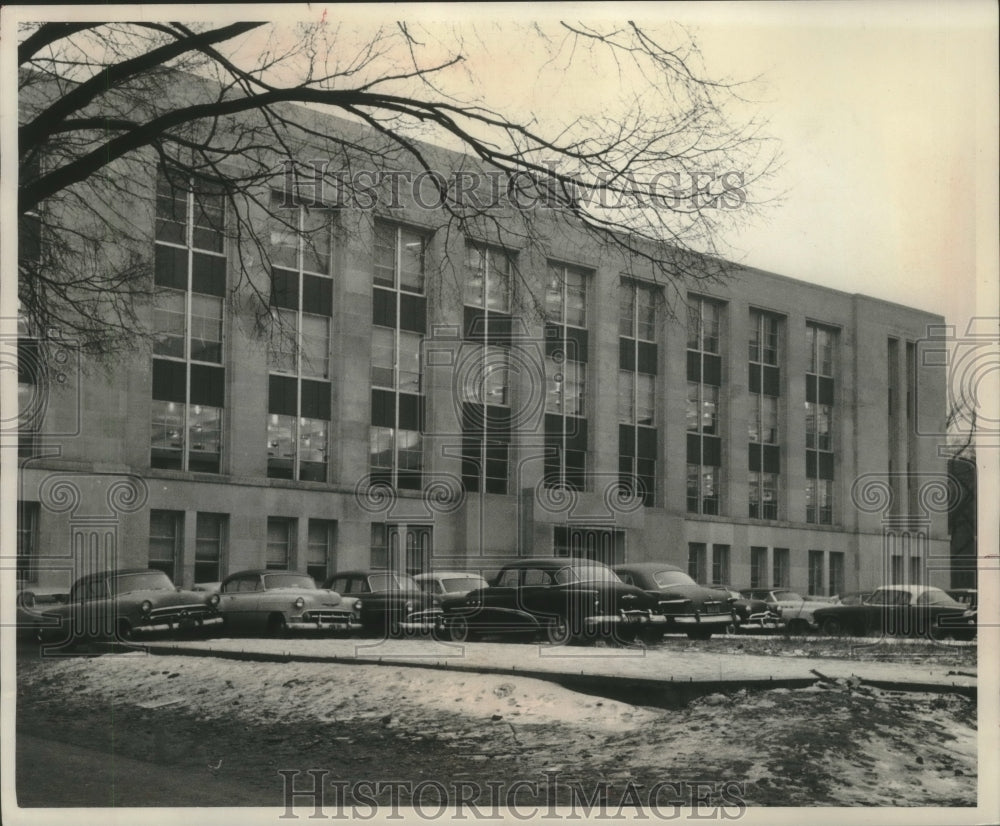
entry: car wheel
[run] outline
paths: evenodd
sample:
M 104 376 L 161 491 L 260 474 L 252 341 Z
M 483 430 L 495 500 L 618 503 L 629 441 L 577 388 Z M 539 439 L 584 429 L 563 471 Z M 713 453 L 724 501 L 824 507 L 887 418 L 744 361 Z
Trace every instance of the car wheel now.
M 696 640 L 706 640 L 710 639 L 713 633 L 712 629 L 704 629 L 701 628 L 697 629 L 693 629 L 686 632 L 689 639 Z
M 557 617 L 549 622 L 546 628 L 546 637 L 549 643 L 553 645 L 565 645 L 569 643 L 572 637 L 568 623 L 564 617 Z
M 128 642 L 132 641 L 134 637 L 133 629 L 129 621 L 125 619 L 118 620 L 116 637 L 119 641 Z
M 827 617 L 822 624 L 822 630 L 825 635 L 830 636 L 842 636 L 846 635 L 846 630 L 841 620 L 834 617 Z
M 272 614 L 269 618 L 267 628 L 269 636 L 278 637 L 284 636 L 287 632 L 287 623 L 283 614 Z
M 458 643 L 472 642 L 475 638 L 475 634 L 470 628 L 469 624 L 466 618 L 461 616 L 456 616 L 449 622 L 447 633 L 451 641 Z

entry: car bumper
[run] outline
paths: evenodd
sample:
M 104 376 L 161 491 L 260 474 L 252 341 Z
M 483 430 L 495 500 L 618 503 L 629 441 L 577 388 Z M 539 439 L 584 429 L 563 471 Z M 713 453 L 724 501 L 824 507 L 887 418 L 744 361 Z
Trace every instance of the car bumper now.
M 357 620 L 305 620 L 298 619 L 287 621 L 285 627 L 289 630 L 301 630 L 305 631 L 314 630 L 328 630 L 351 631 L 362 629 L 362 624 Z
M 595 615 L 585 618 L 584 622 L 589 626 L 607 625 L 614 624 L 643 625 L 650 624 L 655 625 L 666 624 L 666 618 L 662 615 L 641 611 L 623 612 L 618 614 L 606 615 Z
M 747 619 L 740 622 L 740 628 L 761 628 L 776 629 L 784 623 L 782 617 L 771 612 L 764 612 L 750 615 Z
M 692 626 L 705 627 L 703 626 L 720 627 L 725 627 L 736 622 L 734 615 L 724 614 L 718 614 L 702 615 L 696 614 L 694 615 L 684 615 L 666 618 L 674 624 L 687 627 Z
M 132 631 L 142 633 L 172 630 L 183 628 L 202 628 L 222 624 L 223 620 L 222 616 L 217 615 L 208 617 L 189 617 L 172 620 L 158 620 L 152 623 L 137 625 Z

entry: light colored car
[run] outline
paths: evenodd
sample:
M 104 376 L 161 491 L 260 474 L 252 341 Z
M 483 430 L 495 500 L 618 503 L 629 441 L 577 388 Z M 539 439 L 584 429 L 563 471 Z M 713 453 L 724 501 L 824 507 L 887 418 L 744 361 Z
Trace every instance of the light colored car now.
M 176 587 L 164 572 L 152 569 L 125 569 L 91 573 L 80 578 L 74 583 L 65 601 L 45 608 L 40 614 L 53 624 L 42 632 L 43 641 L 62 641 L 70 644 L 83 639 L 106 639 L 131 640 L 136 634 L 157 631 L 183 631 L 205 628 L 222 623 L 217 610 L 218 596 L 188 591 Z
M 264 569 L 242 571 L 231 575 L 222 581 L 218 591 L 219 607 L 227 632 L 264 633 L 279 636 L 291 631 L 332 630 L 346 632 L 360 629 L 359 605 L 345 600 L 336 591 L 318 588 L 310 575 L 296 572 Z
M 776 617 L 775 627 L 782 629 L 792 634 L 802 634 L 819 629 L 814 619 L 814 611 L 831 603 L 814 600 L 808 600 L 795 591 L 785 588 L 752 588 L 741 591 L 743 598 L 762 601 L 766 604 L 768 613 Z
M 444 597 L 458 597 L 478 589 L 488 587 L 488 581 L 479 574 L 459 571 L 436 571 L 420 574 L 413 577 L 422 591 L 433 596 Z

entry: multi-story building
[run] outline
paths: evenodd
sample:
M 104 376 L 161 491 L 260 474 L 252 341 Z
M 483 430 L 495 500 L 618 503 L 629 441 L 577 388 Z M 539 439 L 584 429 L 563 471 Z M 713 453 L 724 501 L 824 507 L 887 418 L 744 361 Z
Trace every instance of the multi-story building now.
M 662 284 L 595 243 L 592 236 L 566 228 L 549 234 L 544 248 L 503 245 L 498 236 L 438 232 L 443 216 L 408 204 L 398 209 L 285 210 L 280 220 L 260 211 L 271 247 L 269 272 L 258 273 L 269 297 L 268 330 L 255 330 L 235 267 L 225 199 L 210 184 L 173 177 L 151 165 L 148 189 L 156 195 L 147 231 L 157 295 L 141 319 L 154 334 L 152 345 L 111 366 L 76 365 L 71 347 L 59 380 L 21 371 L 22 407 L 34 409 L 20 448 L 18 551 L 23 582 L 59 586 L 83 569 L 105 565 L 158 567 L 186 586 L 248 567 L 293 568 L 321 578 L 339 568 L 383 565 L 422 571 L 436 564 L 496 570 L 500 560 L 519 555 L 579 555 L 610 561 L 663 559 L 684 566 L 700 581 L 747 586 L 790 586 L 808 593 L 835 593 L 902 579 L 946 582 L 948 543 L 945 513 L 926 508 L 922 488 L 946 473 L 934 439 L 917 436 L 916 416 L 944 421 L 945 388 L 940 369 L 922 365 L 916 351 L 940 316 L 734 264 L 727 279 L 673 284 L 683 300 L 668 300 Z

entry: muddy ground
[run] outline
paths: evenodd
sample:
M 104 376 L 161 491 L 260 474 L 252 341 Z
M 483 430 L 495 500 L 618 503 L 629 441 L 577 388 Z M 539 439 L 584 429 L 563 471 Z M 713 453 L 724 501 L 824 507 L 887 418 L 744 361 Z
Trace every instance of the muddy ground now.
M 312 783 L 303 773 L 311 769 L 326 771 L 327 803 L 365 804 L 365 798 L 408 806 L 407 794 L 422 782 L 436 781 L 451 791 L 463 783 L 490 784 L 524 804 L 576 805 L 584 799 L 616 807 L 648 804 L 652 792 L 662 809 L 678 798 L 690 806 L 692 794 L 726 806 L 971 806 L 977 802 L 977 723 L 975 701 L 958 695 L 884 691 L 852 681 L 820 682 L 810 688 L 712 694 L 670 711 L 576 693 L 541 680 L 509 676 L 441 672 L 396 666 L 250 662 L 128 653 L 93 657 L 39 658 L 34 651 L 21 651 L 18 664 L 17 721 L 19 735 L 17 789 L 20 806 L 92 805 L 83 779 L 64 769 L 54 779 L 41 769 L 43 744 L 60 744 L 107 756 L 113 805 L 285 806 L 283 770 L 303 772 L 297 783 Z M 836 640 L 809 645 L 794 639 L 749 637 L 696 643 L 699 648 L 732 658 L 742 652 L 794 657 L 808 647 L 810 656 L 846 657 L 851 649 Z M 865 657 L 947 665 L 959 672 L 975 672 L 976 647 L 915 646 L 870 646 Z M 128 767 L 149 765 L 178 778 L 180 787 L 129 783 Z M 355 786 L 358 781 L 404 780 L 398 791 Z M 662 644 L 689 651 L 692 644 L 679 638 Z M 303 817 L 313 811 L 305 799 Z

